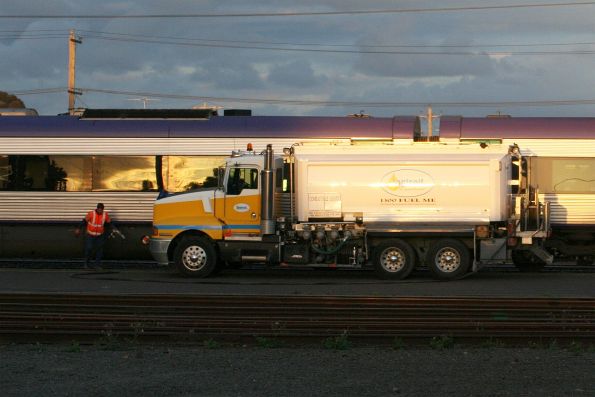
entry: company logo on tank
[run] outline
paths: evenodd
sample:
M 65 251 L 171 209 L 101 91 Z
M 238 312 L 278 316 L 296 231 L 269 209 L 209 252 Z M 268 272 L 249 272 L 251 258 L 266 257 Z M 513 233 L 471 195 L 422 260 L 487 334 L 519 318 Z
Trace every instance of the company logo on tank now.
M 419 197 L 428 193 L 434 188 L 435 184 L 433 178 L 425 172 L 413 169 L 398 169 L 385 174 L 382 179 L 380 185 L 385 192 L 393 196 L 406 198 Z

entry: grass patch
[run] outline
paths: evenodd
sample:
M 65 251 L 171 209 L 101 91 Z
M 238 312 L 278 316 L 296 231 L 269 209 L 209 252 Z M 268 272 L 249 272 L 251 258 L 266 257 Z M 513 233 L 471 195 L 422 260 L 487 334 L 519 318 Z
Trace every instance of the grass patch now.
M 406 345 L 404 341 L 401 337 L 396 336 L 393 340 L 392 343 L 392 347 L 394 350 L 398 350 L 403 349 Z
M 441 336 L 436 336 L 431 339 L 430 342 L 430 346 L 432 349 L 439 350 L 449 349 L 454 347 L 454 338 L 450 336 L 446 335 L 439 335 Z
M 255 336 L 255 339 L 258 347 L 263 348 L 278 348 L 282 346 L 282 342 L 279 340 L 275 338 L 264 337 L 260 336 Z
M 72 341 L 70 345 L 65 349 L 66 352 L 71 353 L 80 353 L 81 351 L 81 347 L 79 342 L 77 341 Z
M 573 352 L 571 353 L 579 354 L 585 352 L 585 346 L 580 342 L 576 341 L 572 341 L 568 346 L 568 351 Z
M 490 337 L 490 338 L 481 342 L 480 347 L 485 348 L 503 348 L 507 346 L 505 342 L 501 340 L 496 338 Z
M 203 341 L 203 347 L 207 349 L 217 349 L 221 347 L 221 344 L 215 340 L 211 338 Z
M 348 338 L 348 334 L 345 330 L 341 335 L 333 337 L 329 337 L 324 340 L 323 344 L 324 348 L 328 349 L 337 350 L 346 350 L 351 348 L 351 343 Z

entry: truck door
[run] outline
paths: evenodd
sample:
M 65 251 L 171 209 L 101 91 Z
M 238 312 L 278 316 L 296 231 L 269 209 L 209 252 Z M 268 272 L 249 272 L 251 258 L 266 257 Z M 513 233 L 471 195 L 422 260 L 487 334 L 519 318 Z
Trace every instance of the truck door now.
M 259 177 L 260 171 L 257 166 L 243 166 L 230 168 L 225 190 L 224 217 L 221 218 L 227 223 L 228 234 L 230 230 L 233 235 L 238 234 L 259 233 L 260 229 L 260 196 Z

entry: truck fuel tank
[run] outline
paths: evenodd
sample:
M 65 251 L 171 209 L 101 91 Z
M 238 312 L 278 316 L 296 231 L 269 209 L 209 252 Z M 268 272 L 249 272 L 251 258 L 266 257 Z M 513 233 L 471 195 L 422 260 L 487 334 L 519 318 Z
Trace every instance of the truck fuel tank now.
M 454 145 L 414 144 L 410 146 L 399 145 L 339 146 L 326 145 L 296 146 L 294 152 L 296 167 L 296 203 L 298 220 L 303 222 L 320 220 L 350 220 L 358 215 L 363 217 L 363 222 L 389 222 L 428 223 L 439 222 L 479 224 L 506 220 L 509 215 L 511 161 L 507 146 L 496 145 L 483 148 L 478 145 Z

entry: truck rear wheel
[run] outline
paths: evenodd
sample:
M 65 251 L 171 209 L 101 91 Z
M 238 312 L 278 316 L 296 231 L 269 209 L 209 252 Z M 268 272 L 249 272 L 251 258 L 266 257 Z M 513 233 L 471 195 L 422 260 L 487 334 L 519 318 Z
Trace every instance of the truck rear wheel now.
M 213 273 L 217 264 L 217 260 L 215 247 L 206 239 L 202 237 L 185 237 L 176 248 L 174 252 L 174 262 L 177 269 L 182 275 L 193 277 L 206 277 Z
M 415 252 L 411 246 L 405 241 L 398 239 L 383 241 L 375 249 L 374 262 L 375 272 L 380 278 L 387 279 L 403 279 L 409 275 L 415 266 Z
M 470 258 L 469 249 L 463 243 L 458 240 L 452 239 L 443 239 L 435 242 L 427 253 L 426 262 L 429 269 L 436 278 L 445 280 L 458 278 L 463 275 L 468 271 L 470 264 Z

